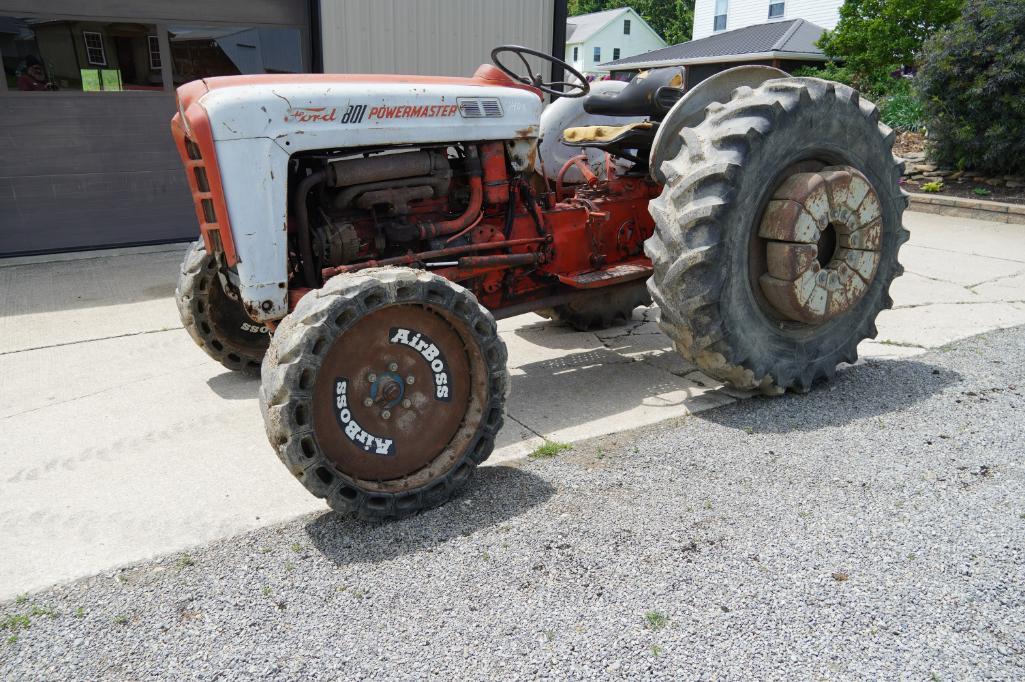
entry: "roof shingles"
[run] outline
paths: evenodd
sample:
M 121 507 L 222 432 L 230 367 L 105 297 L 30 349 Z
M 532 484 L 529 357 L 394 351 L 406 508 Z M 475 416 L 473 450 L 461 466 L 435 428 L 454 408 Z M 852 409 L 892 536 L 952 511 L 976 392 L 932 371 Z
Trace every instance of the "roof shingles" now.
M 763 54 L 773 52 L 803 54 L 822 54 L 821 50 L 814 45 L 825 29 L 802 19 L 795 19 L 750 26 L 671 46 L 650 52 L 604 63 L 601 67 L 612 67 L 629 68 L 633 65 L 658 63 L 675 64 L 692 60 L 734 56 L 748 54 Z
M 628 7 L 596 12 L 567 18 L 567 28 L 566 43 L 580 43 L 585 41 L 608 24 L 618 16 L 631 11 Z

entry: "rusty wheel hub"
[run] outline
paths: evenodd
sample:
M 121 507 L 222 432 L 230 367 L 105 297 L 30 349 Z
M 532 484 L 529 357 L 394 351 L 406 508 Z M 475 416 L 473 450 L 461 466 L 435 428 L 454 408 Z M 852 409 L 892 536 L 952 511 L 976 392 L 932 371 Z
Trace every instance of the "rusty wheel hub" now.
M 882 224 L 878 197 L 867 178 L 857 170 L 848 166 L 830 166 L 816 172 L 798 172 L 787 177 L 775 191 L 762 216 L 758 234 L 764 242 L 765 271 L 759 278 L 760 290 L 775 313 L 786 319 L 811 325 L 819 325 L 852 309 L 868 289 L 878 267 Z
M 425 468 L 445 470 L 461 451 L 459 440 L 471 405 L 478 403 L 485 384 L 477 376 L 479 363 L 471 355 L 461 324 L 444 313 L 423 305 L 394 305 L 369 313 L 344 332 L 326 352 L 314 386 L 313 428 L 322 450 L 340 472 L 355 479 L 371 481 L 393 481 L 395 490 L 405 486 L 402 480 Z

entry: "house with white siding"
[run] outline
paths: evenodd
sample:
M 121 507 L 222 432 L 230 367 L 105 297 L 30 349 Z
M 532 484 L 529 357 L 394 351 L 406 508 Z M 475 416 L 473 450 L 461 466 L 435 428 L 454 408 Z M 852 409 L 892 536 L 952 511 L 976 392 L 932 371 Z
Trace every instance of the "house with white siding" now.
M 600 66 L 603 62 L 622 59 L 666 47 L 666 42 L 631 8 L 627 7 L 570 17 L 567 21 L 565 59 L 574 68 L 586 75 L 605 75 L 609 70 Z
M 695 0 L 692 41 L 722 32 L 734 30 L 768 22 L 801 19 L 828 30 L 834 29 L 839 20 L 839 10 L 844 0 Z

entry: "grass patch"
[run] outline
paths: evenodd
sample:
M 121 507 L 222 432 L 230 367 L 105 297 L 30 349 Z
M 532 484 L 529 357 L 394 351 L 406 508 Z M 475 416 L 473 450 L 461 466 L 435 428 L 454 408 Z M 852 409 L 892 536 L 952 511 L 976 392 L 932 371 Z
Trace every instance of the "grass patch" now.
M 0 620 L 0 629 L 9 630 L 16 633 L 17 632 L 24 629 L 28 629 L 31 625 L 31 620 L 29 615 L 25 614 L 12 614 Z
M 556 456 L 561 452 L 572 449 L 572 445 L 562 442 L 545 440 L 545 442 L 528 455 L 528 459 L 534 460 L 539 459 L 548 459 Z
M 195 561 L 189 553 L 184 553 L 177 560 L 176 564 L 179 569 L 183 569 L 195 565 Z
M 128 622 L 128 616 L 122 614 L 118 614 L 113 618 L 113 622 L 119 625 L 126 625 Z
M 669 620 L 668 615 L 660 611 L 650 611 L 645 613 L 643 618 L 646 627 L 654 632 L 662 629 L 668 624 Z
M 875 341 L 881 345 L 886 345 L 891 346 L 913 348 L 925 348 L 917 344 L 896 341 L 888 340 L 883 340 Z
M 977 196 L 981 197 L 985 197 L 990 195 L 993 193 L 989 190 L 984 188 L 978 187 L 972 188 L 972 193 Z
M 85 614 L 84 608 L 80 606 L 73 612 L 74 617 L 77 618 L 83 618 Z
M 51 607 L 33 606 L 30 612 L 30 616 L 34 617 L 39 616 L 45 616 L 51 618 L 55 618 L 57 614 L 56 610 Z

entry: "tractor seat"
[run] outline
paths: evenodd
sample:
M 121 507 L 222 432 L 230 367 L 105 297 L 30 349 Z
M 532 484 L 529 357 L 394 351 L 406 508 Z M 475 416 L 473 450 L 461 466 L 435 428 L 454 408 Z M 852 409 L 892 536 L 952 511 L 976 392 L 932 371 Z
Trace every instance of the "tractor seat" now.
M 624 88 L 614 95 L 605 95 L 591 94 L 583 101 L 583 109 L 588 113 L 599 115 L 620 116 L 644 116 L 657 120 L 662 119 L 675 102 L 684 94 L 685 71 L 683 67 L 667 67 L 638 73 Z M 660 93 L 661 88 L 668 88 Z
M 594 146 L 586 143 L 609 143 L 616 142 L 630 133 L 636 131 L 647 131 L 652 129 L 654 124 L 649 121 L 642 121 L 620 126 L 609 126 L 601 125 L 565 128 L 563 135 L 564 143 L 576 146 Z

